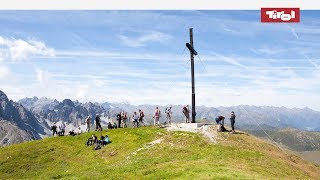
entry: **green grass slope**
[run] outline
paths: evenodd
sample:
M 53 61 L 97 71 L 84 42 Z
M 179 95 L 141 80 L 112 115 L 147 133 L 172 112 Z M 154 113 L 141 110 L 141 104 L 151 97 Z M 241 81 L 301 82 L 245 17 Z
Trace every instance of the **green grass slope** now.
M 320 177 L 320 170 L 319 166 L 309 163 L 296 156 L 283 152 L 276 147 L 250 135 L 244 134 L 238 134 L 218 133 L 218 144 L 212 144 L 200 134 L 179 131 L 169 132 L 162 128 L 146 127 L 137 128 L 117 129 L 105 131 L 102 134 L 108 134 L 111 139 L 112 143 L 96 151 L 91 147 L 86 147 L 84 143 L 93 133 L 89 133 L 72 137 L 54 137 L 0 148 L 0 179 L 115 179 L 235 179 L 316 179 Z M 155 145 L 149 143 L 158 139 L 163 140 Z

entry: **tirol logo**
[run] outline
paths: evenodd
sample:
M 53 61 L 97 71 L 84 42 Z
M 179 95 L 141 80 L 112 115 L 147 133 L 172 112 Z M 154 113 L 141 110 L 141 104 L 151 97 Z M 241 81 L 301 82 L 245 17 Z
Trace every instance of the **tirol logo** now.
M 261 8 L 261 22 L 300 22 L 300 8 Z

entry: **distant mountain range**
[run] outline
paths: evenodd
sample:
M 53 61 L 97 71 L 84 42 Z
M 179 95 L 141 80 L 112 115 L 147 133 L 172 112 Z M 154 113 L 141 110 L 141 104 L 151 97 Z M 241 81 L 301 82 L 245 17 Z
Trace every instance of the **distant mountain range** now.
M 281 129 L 264 129 L 263 131 L 259 129 L 253 130 L 254 129 L 248 130 L 244 130 L 255 136 L 263 138 L 269 141 L 278 143 L 278 144 L 286 146 L 290 149 L 292 150 L 301 152 L 306 151 L 320 151 L 320 132 L 315 132 L 303 131 L 295 129 L 289 128 L 285 128 Z
M 57 122 L 62 121 L 68 124 L 71 124 L 77 127 L 84 123 L 85 119 L 89 116 L 94 117 L 98 114 L 103 114 L 108 110 L 97 103 L 94 104 L 90 102 L 83 104 L 77 101 L 72 101 L 69 99 L 65 99 L 61 102 L 54 99 L 42 98 L 32 97 L 34 98 L 25 98 L 18 101 L 18 103 L 22 105 L 30 111 L 37 117 L 40 122 Z M 93 118 L 92 121 L 93 123 Z
M 255 128 L 262 128 L 266 127 L 271 128 L 286 128 L 290 127 L 302 130 L 313 131 L 319 131 L 320 127 L 320 112 L 307 108 L 299 109 L 301 108 L 291 108 L 293 109 L 282 107 L 264 106 L 260 106 L 238 105 L 240 106 L 224 107 L 212 107 L 198 106 L 196 107 L 197 117 L 197 122 L 209 122 L 214 123 L 214 119 L 219 115 L 225 116 L 226 118 L 225 122 L 228 124 L 229 123 L 230 112 L 234 111 L 236 115 L 236 126 L 243 128 L 248 129 L 248 127 Z M 111 104 L 108 103 L 108 106 L 105 108 L 117 107 L 118 109 L 133 113 L 139 109 L 142 109 L 146 115 L 146 119 L 152 120 L 152 115 L 154 111 L 157 106 L 153 105 L 142 105 L 136 106 L 128 104 L 115 103 Z M 173 117 L 173 122 L 183 122 L 184 117 L 182 113 L 182 105 L 172 105 Z M 165 106 L 158 106 L 162 112 L 162 121 L 165 121 Z
M 55 121 L 58 125 L 62 122 L 67 123 L 67 131 L 79 127 L 85 128 L 84 122 L 87 116 L 91 116 L 93 122 L 97 114 L 102 115 L 102 121 L 106 121 L 110 118 L 114 120 L 117 114 L 121 111 L 126 111 L 130 117 L 134 111 L 141 109 L 145 112 L 145 119 L 148 124 L 152 123 L 152 118 L 156 105 L 139 105 L 137 106 L 124 103 L 90 103 L 92 102 L 83 103 L 66 99 L 60 102 L 56 100 L 43 97 L 24 98 L 16 102 L 10 101 L 4 93 L 0 90 L 0 130 L 1 128 L 0 136 L 1 144 L 6 145 L 45 137 L 51 135 L 50 127 Z M 265 106 L 256 106 L 241 105 L 229 107 L 210 107 L 196 106 L 197 116 L 197 122 L 201 122 L 214 123 L 215 116 L 222 115 L 226 117 L 226 124 L 228 124 L 230 112 L 234 111 L 236 115 L 236 128 L 253 130 L 258 129 L 289 128 L 295 128 L 301 130 L 316 131 L 320 131 L 320 112 L 307 108 L 300 109 L 298 108 L 292 108 Z M 173 115 L 172 122 L 183 122 L 184 118 L 182 111 L 182 105 L 172 105 Z M 161 122 L 165 122 L 165 106 L 158 106 L 162 112 Z

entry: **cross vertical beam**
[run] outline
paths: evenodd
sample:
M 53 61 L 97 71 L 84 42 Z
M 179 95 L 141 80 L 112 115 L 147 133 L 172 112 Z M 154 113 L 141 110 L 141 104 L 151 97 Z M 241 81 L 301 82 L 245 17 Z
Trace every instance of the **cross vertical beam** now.
M 191 75 L 192 91 L 192 118 L 191 123 L 195 123 L 195 118 L 196 114 L 195 107 L 195 86 L 194 69 L 194 51 L 193 53 L 190 49 L 191 66 Z M 193 49 L 193 28 L 191 28 L 189 29 L 190 37 L 190 44 Z

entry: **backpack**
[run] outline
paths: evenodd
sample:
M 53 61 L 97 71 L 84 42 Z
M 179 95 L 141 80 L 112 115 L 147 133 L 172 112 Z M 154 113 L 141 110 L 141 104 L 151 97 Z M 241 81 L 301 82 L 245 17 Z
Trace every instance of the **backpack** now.
M 188 111 L 186 107 L 183 107 L 183 113 L 189 112 Z
M 218 125 L 220 121 L 219 117 L 216 117 L 215 120 Z
M 159 109 L 158 111 L 155 112 L 155 116 L 158 117 L 159 117 L 160 113 Z
M 55 130 L 56 132 L 57 127 L 58 126 L 54 125 L 52 127 L 51 125 L 51 130 Z
M 141 112 L 141 116 L 143 119 L 144 115 L 144 112 L 142 110 Z

